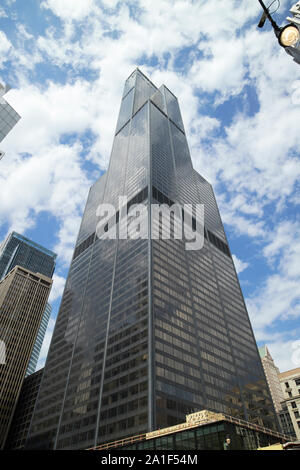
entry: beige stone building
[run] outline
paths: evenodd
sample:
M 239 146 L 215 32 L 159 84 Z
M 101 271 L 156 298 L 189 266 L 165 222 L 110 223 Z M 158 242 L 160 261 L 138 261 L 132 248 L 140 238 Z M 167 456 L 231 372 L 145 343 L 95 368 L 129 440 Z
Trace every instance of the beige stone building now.
M 28 364 L 40 325 L 48 298 L 52 283 L 51 279 L 43 275 L 29 271 L 16 265 L 0 283 L 0 340 L 5 346 L 5 360 L 0 366 L 0 449 L 3 449 L 9 428 L 20 392 Z
M 259 348 L 261 359 L 273 402 L 281 429 L 284 434 L 291 436 L 292 439 L 299 437 L 299 431 L 300 431 L 296 417 L 298 410 L 293 411 L 291 403 L 293 402 L 293 397 L 296 393 L 296 388 L 293 392 L 285 387 L 285 380 L 283 378 L 283 384 L 281 377 L 289 376 L 292 371 L 280 373 L 279 369 L 274 362 L 269 350 L 265 344 L 263 347 Z M 298 388 L 300 390 L 300 384 Z M 291 380 L 290 387 L 292 384 Z M 287 378 L 286 382 L 288 382 Z
M 279 373 L 278 378 L 279 378 L 284 396 L 284 401 L 282 405 L 288 412 L 291 420 L 298 440 L 300 440 L 300 368 L 296 368 L 282 373 Z
M 284 395 L 278 375 L 280 372 L 278 368 L 275 364 L 273 359 L 266 345 L 262 346 L 264 347 L 259 348 L 259 351 L 264 370 L 267 380 L 276 412 L 277 413 L 281 412 L 282 406 L 281 402 L 285 399 Z

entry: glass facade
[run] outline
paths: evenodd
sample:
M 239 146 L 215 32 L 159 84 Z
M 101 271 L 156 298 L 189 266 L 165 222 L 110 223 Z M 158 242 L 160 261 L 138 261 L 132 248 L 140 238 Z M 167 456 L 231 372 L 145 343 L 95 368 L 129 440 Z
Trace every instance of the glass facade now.
M 183 422 L 187 413 L 204 409 L 219 411 L 273 428 L 277 426 L 271 399 L 221 219 L 211 185 L 193 169 L 177 98 L 164 86 L 157 88 L 137 68 L 126 82 L 108 170 L 91 188 L 74 252 L 30 430 L 27 448 L 83 449 L 128 436 Z M 198 251 L 185 250 L 185 240 L 163 239 L 164 229 L 161 219 L 152 220 L 150 204 L 165 204 L 169 206 L 175 204 L 204 204 L 205 216 L 204 247 Z M 111 203 L 117 210 L 117 223 L 120 217 L 118 204 L 119 196 L 127 196 L 127 209 L 142 201 L 148 209 L 148 219 L 152 235 L 141 239 L 99 239 L 96 234 L 98 204 Z M 174 216 L 172 224 L 172 235 L 179 222 Z
M 52 277 L 53 273 L 54 273 L 56 260 L 57 255 L 51 251 L 23 236 L 15 232 L 11 232 L 1 245 L 0 250 L 0 279 L 3 279 L 14 267 L 18 265 L 34 272 L 38 272 L 48 277 Z
M 27 370 L 25 376 L 26 377 L 31 374 L 33 374 L 36 370 L 37 365 L 39 358 L 42 346 L 48 325 L 51 314 L 52 309 L 51 305 L 47 302 L 46 308 L 44 312 L 39 330 L 34 346 L 30 359 Z
M 0 84 L 0 143 L 16 124 L 19 121 L 20 117 L 16 111 L 7 103 L 3 96 L 6 92 L 6 88 Z

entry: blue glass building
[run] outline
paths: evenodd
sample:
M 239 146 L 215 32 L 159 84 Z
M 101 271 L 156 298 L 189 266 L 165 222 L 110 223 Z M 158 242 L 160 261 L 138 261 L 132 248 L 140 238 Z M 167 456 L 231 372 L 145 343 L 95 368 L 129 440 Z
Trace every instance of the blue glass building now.
M 3 97 L 9 89 L 9 86 L 5 86 L 0 83 L 0 143 L 12 129 L 20 119 L 19 115 L 7 102 Z M 1 160 L 1 154 L 0 157 Z
M 51 315 L 52 307 L 49 303 L 47 303 L 45 311 L 43 315 L 41 323 L 37 337 L 34 346 L 29 362 L 27 370 L 25 376 L 26 377 L 31 374 L 33 374 L 36 370 L 42 346 L 47 329 L 49 321 Z
M 17 265 L 21 266 L 34 272 L 38 272 L 52 278 L 55 269 L 56 259 L 57 255 L 51 251 L 27 238 L 26 237 L 15 232 L 11 232 L 3 242 L 0 247 L 0 279 L 4 278 L 8 272 L 12 270 Z

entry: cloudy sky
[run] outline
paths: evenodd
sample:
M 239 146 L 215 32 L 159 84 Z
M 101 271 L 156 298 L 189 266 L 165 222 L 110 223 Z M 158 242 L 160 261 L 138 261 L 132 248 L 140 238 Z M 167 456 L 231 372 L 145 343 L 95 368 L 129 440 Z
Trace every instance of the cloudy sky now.
M 300 220 L 298 213 L 300 201 L 299 181 L 300 171 L 299 153 L 300 145 L 300 67 L 279 47 L 269 24 L 262 31 L 256 27 L 262 11 L 257 1 L 224 0 L 220 2 L 199 0 L 2 0 L 0 8 L 0 80 L 13 86 L 5 98 L 23 118 L 0 145 L 6 154 L 0 164 L 0 241 L 13 229 L 55 251 L 59 255 L 51 296 L 53 311 L 39 366 L 43 364 L 51 335 L 89 187 L 107 168 L 125 79 L 138 66 L 158 87 L 163 83 L 175 93 L 179 100 L 195 169 L 213 184 L 258 344 L 267 344 L 281 371 L 300 366 L 295 353 L 300 337 Z M 283 0 L 274 18 L 283 25 L 293 0 Z

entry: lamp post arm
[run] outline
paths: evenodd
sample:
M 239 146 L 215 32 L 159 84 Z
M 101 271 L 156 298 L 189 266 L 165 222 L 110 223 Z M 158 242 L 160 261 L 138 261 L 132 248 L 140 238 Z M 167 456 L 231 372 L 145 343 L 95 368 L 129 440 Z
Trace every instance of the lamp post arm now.
M 258 0 L 263 9 L 266 16 L 270 22 L 274 30 L 276 36 L 278 37 L 279 31 L 280 33 L 281 29 L 273 19 L 268 9 L 265 5 L 263 1 L 262 0 Z

